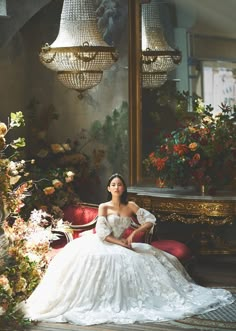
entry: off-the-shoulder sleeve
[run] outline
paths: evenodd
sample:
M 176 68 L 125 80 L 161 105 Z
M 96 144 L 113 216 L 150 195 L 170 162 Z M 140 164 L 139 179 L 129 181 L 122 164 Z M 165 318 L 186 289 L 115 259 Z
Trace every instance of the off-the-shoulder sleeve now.
M 98 236 L 101 240 L 105 240 L 106 237 L 112 233 L 112 229 L 107 220 L 105 216 L 98 216 L 96 226 L 96 232 Z
M 137 219 L 140 224 L 143 224 L 147 222 L 151 222 L 151 223 L 155 224 L 156 221 L 156 217 L 151 213 L 149 211 L 142 208 L 139 208 L 136 214 L 137 215 Z

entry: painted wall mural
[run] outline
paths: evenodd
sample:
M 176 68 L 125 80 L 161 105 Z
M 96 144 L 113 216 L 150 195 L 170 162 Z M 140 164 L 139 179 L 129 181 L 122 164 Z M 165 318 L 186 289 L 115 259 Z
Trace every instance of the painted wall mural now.
M 57 80 L 56 75 L 41 64 L 38 57 L 41 46 L 48 42 L 49 44 L 55 39 L 58 32 L 61 11 L 63 0 L 52 1 L 31 18 L 26 23 L 0 52 L 0 59 L 4 59 L 1 69 L 3 79 L 0 94 L 2 101 L 2 111 L 6 116 L 11 112 L 21 110 L 28 115 L 28 106 L 32 100 L 37 100 L 37 109 L 44 112 L 52 106 L 56 111 L 57 119 L 50 122 L 49 128 L 46 122 L 35 122 L 40 128 L 47 131 L 45 138 L 48 146 L 52 144 L 64 144 L 68 141 L 79 141 L 80 147 L 85 143 L 81 152 L 87 156 L 91 163 L 91 168 L 95 169 L 100 182 L 97 188 L 96 197 L 92 197 L 94 203 L 105 199 L 103 194 L 106 179 L 114 171 L 124 172 L 128 178 L 128 56 L 128 43 L 127 22 L 128 4 L 126 0 L 109 0 L 95 1 L 98 18 L 98 25 L 102 32 L 104 39 L 109 43 L 113 43 L 119 53 L 119 59 L 111 69 L 104 72 L 102 81 L 99 85 L 88 91 L 80 99 L 76 91 L 67 89 Z M 99 139 L 91 139 L 91 134 L 95 127 L 95 123 L 100 123 L 101 132 L 99 134 Z M 104 130 L 111 124 L 114 129 L 108 128 L 111 136 L 109 140 Z M 10 97 L 14 90 L 14 98 Z M 26 135 L 30 136 L 30 129 Z M 83 140 L 85 133 L 87 138 Z

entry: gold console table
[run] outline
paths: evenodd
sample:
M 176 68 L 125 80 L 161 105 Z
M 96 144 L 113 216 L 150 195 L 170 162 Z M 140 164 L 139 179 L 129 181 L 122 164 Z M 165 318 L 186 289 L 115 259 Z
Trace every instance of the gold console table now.
M 198 254 L 236 254 L 236 244 L 223 237 L 224 228 L 230 226 L 236 233 L 236 228 L 234 229 L 236 218 L 236 196 L 229 192 L 222 192 L 216 196 L 201 195 L 197 195 L 192 188 L 178 188 L 174 189 L 147 187 L 135 187 L 128 187 L 128 193 L 129 199 L 134 201 L 139 205 L 155 214 L 160 222 L 179 223 L 191 225 L 191 239 L 198 241 Z

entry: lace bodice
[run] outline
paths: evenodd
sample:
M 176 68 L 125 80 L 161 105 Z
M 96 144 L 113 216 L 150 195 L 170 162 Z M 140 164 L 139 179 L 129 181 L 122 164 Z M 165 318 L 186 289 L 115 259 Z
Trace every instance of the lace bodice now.
M 108 235 L 112 234 L 115 238 L 120 238 L 125 230 L 126 229 L 131 225 L 132 219 L 131 217 L 125 216 L 120 216 L 116 214 L 111 214 L 107 216 L 99 216 L 97 220 L 96 227 L 96 232 L 100 239 L 104 240 Z M 137 215 L 137 219 L 140 224 L 141 225 L 147 222 L 150 222 L 154 224 L 156 220 L 155 216 L 148 211 L 142 208 L 139 208 L 136 215 Z

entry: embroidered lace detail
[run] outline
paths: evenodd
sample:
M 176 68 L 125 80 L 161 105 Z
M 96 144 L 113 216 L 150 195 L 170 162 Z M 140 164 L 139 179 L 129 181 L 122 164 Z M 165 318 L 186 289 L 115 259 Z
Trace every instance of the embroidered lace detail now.
M 139 208 L 136 214 L 137 216 L 138 222 L 141 224 L 143 224 L 147 222 L 151 222 L 151 223 L 155 224 L 156 220 L 156 217 L 148 211 L 142 208 Z
M 21 307 L 25 312 L 25 317 L 33 320 L 57 322 L 67 322 L 82 325 L 89 325 L 107 323 L 127 324 L 137 322 L 158 322 L 179 319 L 202 313 L 230 304 L 234 301 L 231 293 L 223 289 L 213 289 L 201 287 L 193 282 L 179 261 L 173 256 L 147 244 L 139 243 L 132 243 L 132 250 L 102 240 L 111 233 L 118 238 L 125 228 L 129 226 L 131 221 L 130 217 L 120 217 L 116 215 L 110 215 L 106 217 L 99 217 L 97 224 L 97 235 L 89 234 L 68 243 L 52 260 L 43 279 L 26 303 L 22 303 Z M 142 222 L 153 220 L 150 215 L 141 209 L 137 213 Z
M 124 231 L 126 229 L 130 226 L 131 222 L 131 218 L 129 217 L 123 217 L 115 214 L 111 214 L 106 217 L 102 216 L 99 216 L 97 220 L 96 227 L 96 232 L 99 238 L 103 240 L 107 237 L 106 236 L 112 233 L 113 237 L 120 238 Z

